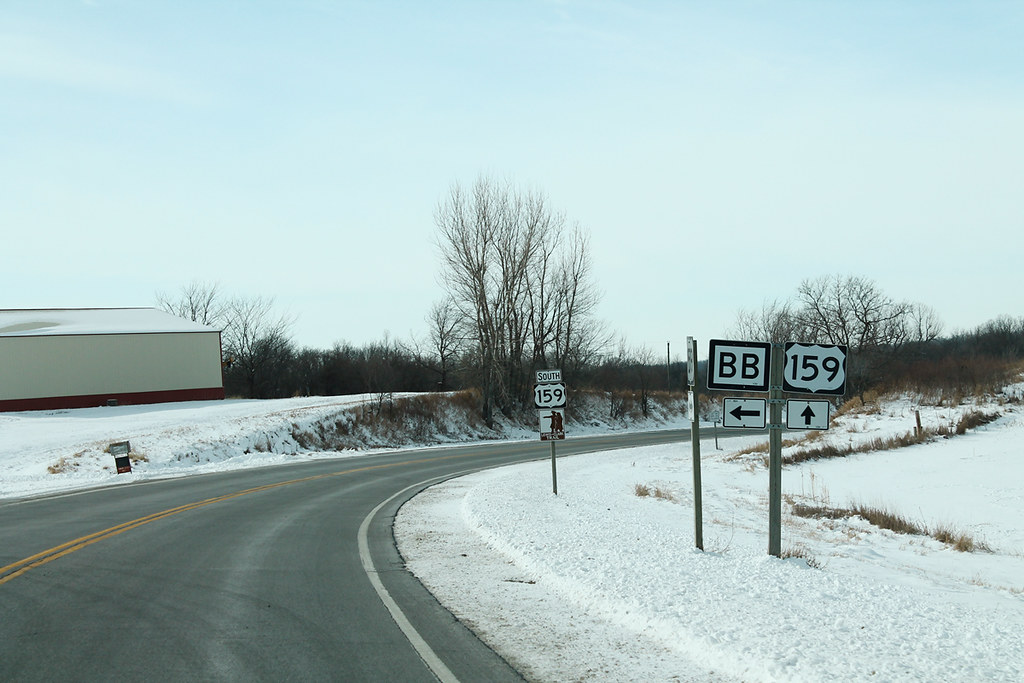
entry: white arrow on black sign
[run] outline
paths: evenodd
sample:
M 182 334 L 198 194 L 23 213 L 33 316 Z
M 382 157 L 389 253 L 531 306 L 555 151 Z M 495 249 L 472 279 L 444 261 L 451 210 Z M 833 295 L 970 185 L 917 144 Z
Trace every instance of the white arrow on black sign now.
M 767 399 L 737 398 L 724 398 L 723 403 L 723 427 L 732 428 L 765 429 L 767 422 Z

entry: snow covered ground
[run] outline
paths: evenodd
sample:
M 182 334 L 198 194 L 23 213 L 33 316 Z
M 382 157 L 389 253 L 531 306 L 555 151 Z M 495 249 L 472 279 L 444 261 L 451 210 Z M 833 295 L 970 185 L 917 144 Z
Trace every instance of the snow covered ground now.
M 293 462 L 297 457 L 319 457 L 302 451 L 291 432 L 368 400 L 366 396 L 302 398 L 273 401 L 240 400 L 191 402 L 65 410 L 0 413 L 0 498 L 35 495 L 51 492 L 137 480 Z M 113 457 L 106 450 L 111 442 L 129 441 L 135 460 L 132 474 L 116 474 Z M 339 457 L 338 452 L 318 456 Z
M 963 435 L 906 448 L 788 466 L 784 472 L 783 551 L 796 556 L 782 561 L 767 555 L 767 474 L 761 453 L 736 454 L 764 437 L 747 437 L 702 441 L 704 553 L 694 549 L 690 444 L 652 447 L 559 459 L 559 496 L 551 495 L 550 463 L 537 462 L 466 476 L 429 489 L 401 509 L 395 532 L 410 567 L 439 598 L 519 668 L 535 680 L 950 681 L 1019 681 L 1024 679 L 1024 414 L 1020 401 L 1024 388 L 1018 385 L 982 409 L 1001 411 L 1001 419 Z M 0 497 L 13 497 L 136 480 L 343 455 L 303 450 L 294 435 L 368 398 L 342 397 L 257 401 L 230 401 L 0 414 Z M 911 431 L 918 409 L 925 427 L 952 424 L 971 406 L 932 408 L 906 398 L 889 402 L 872 414 L 842 416 L 816 443 L 846 444 Z M 928 529 L 943 527 L 966 533 L 989 550 L 965 554 L 929 537 L 883 531 L 858 518 L 815 519 L 792 516 L 791 501 L 838 508 L 859 504 L 890 509 Z M 138 460 L 131 475 L 115 475 L 107 444 L 129 439 Z M 662 495 L 637 496 L 638 484 Z
M 704 553 L 695 549 L 690 444 L 651 447 L 567 458 L 559 462 L 559 496 L 551 495 L 550 464 L 539 462 L 479 473 L 434 487 L 402 508 L 395 531 L 411 570 L 457 615 L 529 677 L 546 681 L 867 681 L 1024 681 L 1024 415 L 1017 404 L 987 408 L 1004 412 L 1002 419 L 966 434 L 917 446 L 786 467 L 783 477 L 786 500 L 836 508 L 859 504 L 888 509 L 930 530 L 943 527 L 967 534 L 991 550 L 964 554 L 925 535 L 902 535 L 876 528 L 861 519 L 810 519 L 793 516 L 784 503 L 783 553 L 798 556 L 783 560 L 768 557 L 768 475 L 758 455 L 735 457 L 737 448 L 763 438 L 722 441 L 718 452 L 712 439 L 702 440 Z M 912 431 L 919 408 L 924 426 L 953 423 L 970 406 L 930 409 L 906 399 L 886 404 L 878 414 L 841 417 L 819 442 L 845 443 Z M 637 484 L 661 490 L 666 497 L 637 496 Z

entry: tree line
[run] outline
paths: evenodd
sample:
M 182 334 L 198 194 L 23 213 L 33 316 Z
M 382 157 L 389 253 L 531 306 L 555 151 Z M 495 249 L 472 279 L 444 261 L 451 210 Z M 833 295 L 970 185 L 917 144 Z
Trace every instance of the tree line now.
M 218 284 L 192 282 L 173 295 L 157 295 L 158 306 L 176 315 L 222 330 L 225 391 L 230 395 L 255 398 L 476 389 L 481 417 L 490 425 L 499 413 L 508 416 L 532 408 L 533 371 L 558 366 L 571 387 L 633 394 L 645 409 L 650 392 L 685 389 L 686 366 L 643 348 L 630 348 L 623 339 L 616 344 L 595 311 L 600 296 L 593 278 L 589 236 L 583 228 L 552 207 L 546 196 L 482 176 L 469 186 L 454 184 L 436 208 L 434 218 L 444 296 L 428 311 L 426 335 L 408 340 L 385 339 L 359 347 L 341 341 L 329 349 L 299 348 L 291 337 L 292 317 L 275 312 L 272 298 L 227 296 Z M 1024 358 L 1024 318 L 1000 317 L 972 331 L 942 337 L 943 326 L 936 312 L 924 304 L 893 299 L 868 277 L 831 275 L 803 281 L 790 299 L 764 302 L 759 309 L 739 310 L 734 328 L 722 336 L 757 341 L 841 344 L 848 347 L 848 395 L 863 395 L 867 389 L 911 375 L 924 376 L 931 372 L 970 374 L 978 358 L 1012 361 Z
M 359 347 L 342 341 L 327 349 L 297 347 L 290 334 L 291 319 L 274 313 L 271 298 L 240 299 L 223 296 L 218 286 L 193 283 L 183 288 L 177 297 L 159 296 L 159 306 L 181 317 L 222 329 L 225 390 L 230 397 L 277 398 L 306 395 L 380 394 L 477 389 L 483 373 L 480 350 L 473 339 L 457 337 L 458 313 L 450 302 L 435 306 L 427 317 L 429 331 L 422 339 L 398 340 L 387 337 Z M 819 337 L 804 328 L 787 327 L 776 319 L 773 334 L 764 328 L 739 327 L 755 319 L 769 322 L 768 312 L 782 310 L 793 316 L 796 305 L 767 304 L 753 317 L 749 310 L 738 313 L 738 328 L 725 333 L 730 337 L 767 341 L 781 340 L 847 344 L 851 348 L 848 396 L 862 394 L 865 389 L 914 380 L 929 384 L 973 384 L 983 379 L 982 375 L 1024 358 L 1024 317 L 1003 316 L 971 330 L 940 336 L 937 318 L 930 316 L 930 333 L 903 333 L 884 342 L 864 342 L 871 336 L 861 332 L 858 337 Z M 630 347 L 621 339 L 615 347 L 607 346 L 591 354 L 586 362 L 569 364 L 572 388 L 629 393 L 642 410 L 652 392 L 685 390 L 687 371 L 685 361 L 671 360 L 648 349 Z M 520 404 L 527 409 L 533 406 L 526 397 Z M 481 390 L 480 412 L 486 414 Z M 706 368 L 698 368 L 701 383 Z M 849 324 L 838 329 L 854 330 Z M 850 310 L 849 301 L 840 308 Z

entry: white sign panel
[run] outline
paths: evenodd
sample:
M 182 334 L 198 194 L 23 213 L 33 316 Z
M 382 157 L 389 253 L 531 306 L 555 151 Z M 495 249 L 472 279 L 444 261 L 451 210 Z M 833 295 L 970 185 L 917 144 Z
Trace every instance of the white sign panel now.
M 565 430 L 564 423 L 565 413 L 564 409 L 559 408 L 539 410 L 540 426 L 540 439 L 544 441 L 565 439 Z
M 696 382 L 696 366 L 697 362 L 696 357 L 696 340 L 692 337 L 687 337 L 687 369 L 688 385 L 692 387 Z
M 764 342 L 710 340 L 708 376 L 708 389 L 713 390 L 729 389 L 762 392 L 768 392 L 771 349 L 771 343 Z
M 724 398 L 723 403 L 723 427 L 731 428 L 765 429 L 767 422 L 767 399 L 733 398 Z
M 555 383 L 562 382 L 562 375 L 560 369 L 550 369 L 546 370 L 540 370 L 536 371 L 536 381 L 538 384 L 549 383 Z
M 788 392 L 839 395 L 845 394 L 847 352 L 846 346 L 832 345 L 804 344 L 790 342 L 785 345 L 785 361 L 783 383 L 783 389 Z
M 787 425 L 788 429 L 827 430 L 829 425 L 829 417 L 831 405 L 828 400 L 803 400 L 789 399 L 787 403 Z
M 566 403 L 566 386 L 562 383 L 554 383 L 552 384 L 538 384 L 534 386 L 535 398 L 535 406 L 538 408 L 558 408 L 565 407 Z

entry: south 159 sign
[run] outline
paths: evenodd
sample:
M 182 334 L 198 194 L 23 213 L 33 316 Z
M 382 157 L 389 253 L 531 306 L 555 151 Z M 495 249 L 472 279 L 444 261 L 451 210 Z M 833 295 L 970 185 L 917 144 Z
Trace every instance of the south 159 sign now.
M 561 370 L 538 370 L 536 374 L 537 383 L 534 388 L 535 404 L 539 410 L 541 441 L 547 441 L 560 440 L 565 439 L 565 410 L 567 394 L 566 386 L 562 381 Z
M 535 400 L 535 406 L 540 409 L 551 408 L 561 408 L 566 406 L 566 387 L 564 383 L 555 383 L 553 384 L 538 384 L 534 386 Z

